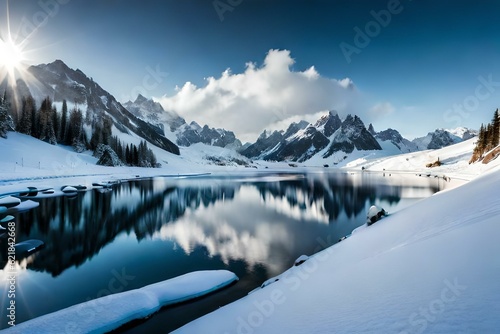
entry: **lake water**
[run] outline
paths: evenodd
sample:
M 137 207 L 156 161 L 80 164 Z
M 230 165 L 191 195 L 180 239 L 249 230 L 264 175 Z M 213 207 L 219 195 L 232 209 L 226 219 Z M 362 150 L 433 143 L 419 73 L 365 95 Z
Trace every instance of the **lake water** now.
M 303 254 L 310 255 L 336 242 L 366 221 L 366 210 L 374 203 L 393 213 L 437 192 L 443 180 L 431 178 L 361 173 L 355 174 L 337 172 L 331 173 L 318 172 L 305 174 L 260 174 L 241 176 L 220 176 L 179 178 L 160 178 L 128 181 L 115 186 L 111 192 L 88 191 L 79 193 L 76 198 L 60 197 L 39 200 L 40 206 L 33 210 L 16 216 L 18 242 L 28 239 L 39 239 L 45 241 L 46 247 L 30 257 L 19 262 L 17 274 L 16 315 L 17 323 L 79 303 L 115 292 L 138 288 L 196 270 L 225 269 L 235 272 L 241 278 L 237 283 L 221 291 L 195 301 L 164 309 L 146 321 L 137 322 L 119 330 L 125 333 L 166 333 L 245 295 L 263 282 L 292 266 L 295 259 Z M 2 311 L 7 307 L 7 284 L 2 280 L 0 289 Z M 0 328 L 8 327 L 7 318 L 2 316 Z M 85 321 L 92 321 L 93 314 L 81 315 Z

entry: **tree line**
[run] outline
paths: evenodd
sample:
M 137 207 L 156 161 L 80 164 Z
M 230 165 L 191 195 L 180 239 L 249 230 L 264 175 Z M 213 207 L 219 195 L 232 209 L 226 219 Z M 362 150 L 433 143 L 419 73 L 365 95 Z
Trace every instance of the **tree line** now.
M 122 143 L 117 136 L 112 136 L 112 128 L 113 122 L 111 118 L 103 114 L 91 118 L 88 111 L 85 118 L 82 111 L 76 105 L 72 110 L 68 110 L 67 100 L 63 100 L 61 113 L 58 112 L 50 97 L 46 97 L 37 109 L 36 102 L 32 96 L 22 97 L 21 106 L 19 113 L 10 106 L 6 91 L 0 99 L 0 137 L 6 138 L 7 131 L 12 130 L 28 135 L 54 145 L 59 144 L 72 146 L 76 152 L 82 152 L 88 148 L 96 153 L 100 144 L 108 146 L 124 164 L 131 166 L 146 167 L 159 167 L 157 160 L 152 150 L 147 147 L 147 142 L 143 141 L 138 145 Z M 93 131 L 89 141 L 83 125 L 87 125 Z
M 485 125 L 481 124 L 476 145 L 474 149 L 472 159 L 471 157 L 470 163 L 472 163 L 481 160 L 487 152 L 488 152 L 500 145 L 500 127 L 499 108 L 494 113 L 493 117 L 491 122 Z
M 13 123 L 12 119 L 9 114 L 9 101 L 8 103 L 6 92 L 5 92 L 3 96 L 0 97 L 0 137 L 2 138 L 6 138 L 7 136 L 7 131 L 12 130 L 13 128 L 12 122 Z

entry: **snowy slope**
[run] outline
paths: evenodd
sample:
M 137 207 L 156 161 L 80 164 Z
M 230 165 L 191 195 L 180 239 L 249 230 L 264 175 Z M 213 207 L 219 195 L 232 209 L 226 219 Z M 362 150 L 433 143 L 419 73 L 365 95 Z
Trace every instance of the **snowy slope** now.
M 248 159 L 229 149 L 211 146 L 199 143 L 186 148 L 181 148 L 181 155 L 178 156 L 165 151 L 153 145 L 148 145 L 154 152 L 162 166 L 161 168 L 118 167 L 108 167 L 96 165 L 97 159 L 92 156 L 92 152 L 75 153 L 72 148 L 60 145 L 54 146 L 29 136 L 9 131 L 7 139 L 0 139 L 0 154 L 2 158 L 0 162 L 0 192 L 5 192 L 13 187 L 31 186 L 54 187 L 70 184 L 77 184 L 90 185 L 94 182 L 113 179 L 129 179 L 138 176 L 144 177 L 162 175 L 174 175 L 190 173 L 225 172 L 237 169 L 248 170 L 247 166 L 251 164 Z M 138 145 L 142 139 L 134 134 L 119 133 L 120 140 Z M 221 163 L 227 166 L 220 167 Z
M 496 333 L 500 327 L 500 246 L 498 242 L 500 213 L 500 170 L 497 164 L 494 171 L 453 190 L 439 193 L 368 227 L 360 229 L 349 238 L 311 257 L 304 263 L 285 272 L 280 280 L 239 300 L 182 327 L 177 333 L 403 333 Z
M 364 168 L 369 171 L 403 172 L 439 175 L 445 174 L 446 176 L 469 180 L 499 165 L 500 161 L 496 160 L 489 164 L 485 165 L 481 163 L 469 164 L 470 158 L 477 139 L 473 138 L 463 142 L 436 150 L 429 150 L 392 156 L 380 157 L 363 157 L 352 161 L 346 164 L 346 168 L 359 169 Z M 427 164 L 439 160 L 443 165 L 439 167 L 427 168 Z

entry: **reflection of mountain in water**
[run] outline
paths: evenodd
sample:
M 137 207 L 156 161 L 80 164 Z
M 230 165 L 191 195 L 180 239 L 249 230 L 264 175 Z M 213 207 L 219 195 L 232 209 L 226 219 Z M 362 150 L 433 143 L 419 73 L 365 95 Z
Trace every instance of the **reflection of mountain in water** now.
M 214 188 L 187 188 L 169 187 L 161 191 L 154 191 L 152 180 L 125 183 L 110 193 L 102 193 L 95 191 L 80 194 L 77 198 L 58 197 L 41 200 L 38 208 L 18 217 L 18 240 L 33 238 L 43 240 L 46 245 L 45 249 L 37 254 L 28 265 L 30 269 L 50 272 L 55 277 L 71 266 L 78 266 L 94 256 L 120 233 L 134 231 L 139 240 L 151 235 L 160 228 L 162 224 L 178 219 L 189 208 L 195 209 L 202 205 L 207 206 L 221 199 L 230 199 L 234 196 L 235 188 L 218 187 Z
M 402 187 L 392 187 L 370 183 L 369 180 L 360 180 L 362 175 L 352 176 L 348 174 L 339 174 L 334 177 L 328 177 L 323 174 L 306 176 L 301 179 L 289 180 L 280 182 L 262 183 L 258 183 L 255 185 L 259 190 L 264 201 L 280 199 L 284 200 L 288 203 L 287 208 L 288 212 L 299 211 L 303 213 L 314 212 L 316 217 L 322 221 L 327 222 L 331 222 L 336 220 L 343 211 L 348 218 L 352 218 L 364 212 L 367 203 L 374 203 L 376 199 L 382 200 L 392 204 L 399 202 L 401 195 Z
M 111 193 L 86 192 L 73 199 L 62 197 L 41 200 L 39 208 L 18 217 L 18 240 L 39 239 L 45 241 L 46 247 L 28 261 L 28 269 L 50 272 L 54 277 L 73 266 L 78 266 L 95 256 L 120 234 L 134 232 L 138 240 L 154 237 L 176 241 L 187 254 L 196 247 L 205 247 L 210 256 L 220 256 L 224 262 L 231 260 L 244 260 L 251 263 L 273 262 L 272 257 L 281 253 L 280 249 L 288 249 L 291 243 L 314 243 L 318 232 L 316 225 L 304 226 L 304 222 L 331 223 L 344 213 L 346 217 L 353 218 L 364 212 L 366 205 L 380 199 L 390 202 L 399 202 L 402 187 L 381 186 L 344 175 L 316 175 L 293 180 L 270 182 L 232 182 L 213 179 L 201 184 L 197 180 L 181 184 L 159 185 L 153 180 L 133 181 L 119 185 Z M 290 228 L 300 229 L 301 233 L 291 234 Z M 217 202 L 218 211 L 210 210 Z

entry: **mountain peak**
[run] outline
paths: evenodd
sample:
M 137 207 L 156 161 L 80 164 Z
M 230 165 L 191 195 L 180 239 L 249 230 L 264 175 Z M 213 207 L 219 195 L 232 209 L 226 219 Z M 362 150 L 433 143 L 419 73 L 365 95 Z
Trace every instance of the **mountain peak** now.
M 148 101 L 148 99 L 141 94 L 138 94 L 138 95 L 134 103 L 139 104 L 141 104 Z
M 314 125 L 314 127 L 315 127 L 327 137 L 329 137 L 341 126 L 342 122 L 339 117 L 337 112 L 333 110 L 334 111 L 329 111 L 328 114 L 323 115 Z
M 338 116 L 338 112 L 335 110 L 330 110 L 328 114 L 331 116 Z
M 374 128 L 372 123 L 370 123 L 368 128 L 368 132 L 374 136 L 377 134 Z
M 360 130 L 362 128 L 366 130 L 363 121 L 356 115 L 353 116 L 350 114 L 349 113 L 342 124 L 343 127 L 352 127 L 357 128 Z
M 59 59 L 57 59 L 51 63 L 43 64 L 37 66 L 42 67 L 44 67 L 59 71 L 67 72 L 67 71 L 71 69 L 61 60 Z
M 304 129 L 310 124 L 306 121 L 302 120 L 297 123 L 292 123 L 287 129 L 284 135 L 284 138 L 287 138 L 293 135 L 299 131 Z
M 53 64 L 54 65 L 66 65 L 62 60 L 58 59 L 55 60 L 55 61 L 47 65 Z

